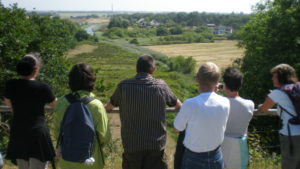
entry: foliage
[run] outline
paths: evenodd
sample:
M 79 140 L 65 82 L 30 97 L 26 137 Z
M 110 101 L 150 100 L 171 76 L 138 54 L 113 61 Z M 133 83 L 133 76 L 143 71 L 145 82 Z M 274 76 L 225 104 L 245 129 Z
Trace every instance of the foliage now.
M 120 17 L 116 16 L 117 17 L 112 17 L 108 26 L 108 28 L 118 27 L 121 28 L 128 28 L 129 24 L 129 21 L 126 19 L 124 19 Z
M 139 44 L 138 40 L 135 38 L 131 40 L 130 43 L 138 45 L 136 44 Z
M 169 31 L 166 27 L 162 26 L 161 26 L 157 28 L 156 33 L 157 36 L 164 36 L 169 35 L 170 32 Z
M 164 25 L 168 27 L 173 27 L 177 25 L 186 26 L 203 26 L 207 24 L 213 24 L 218 25 L 231 26 L 235 29 L 239 29 L 243 25 L 249 20 L 249 15 L 241 13 L 220 14 L 216 13 L 208 13 L 202 12 L 203 13 L 194 12 L 188 13 L 182 12 L 177 13 L 144 13 L 126 14 L 122 14 L 114 16 L 115 18 L 121 18 L 128 21 L 130 26 L 134 27 L 137 26 L 144 26 L 142 27 L 152 26 L 157 27 L 157 25 L 151 25 L 151 21 L 157 21 L 160 25 Z M 138 23 L 142 18 L 143 22 Z M 115 22 L 115 19 L 114 20 L 110 22 Z M 120 21 L 122 19 L 119 19 L 119 23 Z
M 174 71 L 179 72 L 185 74 L 190 74 L 194 73 L 196 64 L 196 60 L 191 56 L 186 58 L 182 56 L 178 56 L 176 57 L 172 57 L 168 60 L 170 60 L 169 68 L 170 66 L 170 71 Z
M 75 35 L 75 37 L 77 41 L 81 41 L 90 39 L 90 35 L 84 30 L 78 30 Z
M 261 103 L 264 99 L 264 97 L 272 87 L 271 75 L 270 74 L 270 69 L 276 65 L 282 63 L 286 63 L 292 65 L 300 74 L 300 1 L 294 0 L 276 0 L 274 1 L 268 1 L 264 4 L 259 4 L 256 8 L 256 13 L 253 15 L 240 34 L 241 39 L 240 46 L 246 49 L 244 58 L 235 62 L 240 64 L 241 69 L 245 75 L 244 83 L 248 86 L 242 89 L 242 94 L 253 99 L 257 103 Z
M 41 16 L 34 13 L 27 15 L 25 10 L 18 8 L 16 5 L 6 8 L 0 4 L 0 72 L 1 70 L 0 79 L 0 96 L 2 99 L 3 95 L 4 85 L 8 79 L 19 78 L 15 72 L 15 66 L 21 57 L 30 52 L 36 52 L 40 53 L 40 56 L 43 61 L 43 63 L 38 79 L 39 80 L 46 82 L 51 86 L 55 94 L 59 96 L 65 93 L 67 89 L 67 77 L 66 75 L 69 68 L 69 65 L 66 59 L 62 57 L 67 50 L 75 46 L 76 42 L 75 34 L 80 29 L 77 25 L 69 21 L 56 18 L 52 18 L 49 16 Z M 1 143 L 5 143 L 7 140 L 7 132 L 8 128 L 6 127 L 11 117 L 11 113 L 7 116 L 1 114 L 0 124 L 1 132 L 0 137 Z M 1 145 L 0 150 L 6 145 Z M 5 127 L 5 131 L 2 132 L 3 127 Z
M 176 27 L 170 28 L 170 32 L 172 35 L 176 35 L 184 33 L 183 32 L 183 31 L 182 27 L 178 26 L 174 26 Z
M 241 31 L 239 35 L 241 39 L 239 46 L 245 48 L 245 57 L 234 62 L 239 65 L 244 75 L 244 85 L 246 86 L 241 89 L 241 95 L 252 99 L 257 104 L 262 103 L 269 90 L 273 88 L 270 71 L 271 68 L 281 63 L 286 63 L 292 65 L 300 74 L 300 1 L 292 0 L 277 0 L 273 1 L 266 1 L 257 5 L 255 10 L 255 14 L 250 18 L 250 20 Z M 275 118 L 266 119 L 262 118 L 253 120 L 254 124 L 250 126 L 254 131 L 262 129 L 266 131 L 271 131 L 275 129 L 275 124 L 280 122 L 274 122 Z M 273 132 L 272 134 L 258 133 L 260 137 L 258 145 L 276 145 L 278 142 L 278 136 L 277 132 Z M 276 150 L 271 150 L 271 152 L 276 152 Z

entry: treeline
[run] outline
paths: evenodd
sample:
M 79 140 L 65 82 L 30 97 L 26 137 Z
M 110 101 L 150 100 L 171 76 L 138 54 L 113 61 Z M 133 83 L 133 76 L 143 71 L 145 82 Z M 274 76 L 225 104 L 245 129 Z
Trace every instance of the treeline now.
M 3 98 L 4 86 L 7 80 L 14 78 L 19 78 L 15 71 L 17 62 L 26 54 L 30 52 L 38 52 L 43 62 L 38 78 L 39 80 L 49 83 L 57 96 L 59 96 L 65 93 L 67 89 L 67 78 L 66 74 L 68 73 L 70 65 L 68 61 L 63 57 L 66 51 L 74 47 L 78 41 L 84 40 L 92 38 L 76 24 L 72 23 L 72 22 L 54 17 L 37 15 L 36 13 L 28 13 L 24 10 L 19 8 L 15 5 L 7 8 L 1 5 L 0 6 L 0 83 L 0 105 Z M 9 124 L 12 114 L 10 113 L 1 113 L 0 118 L 0 151 L 4 152 L 8 139 Z
M 234 29 L 239 29 L 240 27 L 248 22 L 250 15 L 241 13 L 220 14 L 218 13 L 207 13 L 203 12 L 203 13 L 194 12 L 188 13 L 181 12 L 179 13 L 144 13 L 128 14 L 116 15 L 112 17 L 108 27 L 110 28 L 115 27 L 119 27 L 126 28 L 130 26 L 137 27 L 141 26 L 141 22 L 143 22 L 144 26 L 150 26 L 158 23 L 162 25 L 169 26 L 171 27 L 176 25 L 185 26 L 201 26 L 209 24 L 221 25 L 226 26 L 230 26 Z M 151 23 L 152 20 L 152 25 Z
M 77 42 L 91 38 L 87 33 L 81 30 L 79 26 L 67 20 L 60 19 L 56 17 L 51 18 L 50 16 L 41 16 L 35 13 L 27 14 L 25 10 L 19 8 L 15 5 L 7 8 L 1 5 L 0 6 L 0 84 L 0 96 L 3 97 L 3 90 L 5 83 L 7 80 L 17 76 L 15 72 L 15 66 L 18 60 L 27 53 L 32 52 L 36 52 L 40 53 L 43 63 L 42 69 L 39 78 L 41 80 L 49 83 L 57 94 L 62 94 L 65 89 L 66 79 L 65 74 L 68 69 L 68 64 L 64 58 L 62 57 L 67 50 L 74 47 Z

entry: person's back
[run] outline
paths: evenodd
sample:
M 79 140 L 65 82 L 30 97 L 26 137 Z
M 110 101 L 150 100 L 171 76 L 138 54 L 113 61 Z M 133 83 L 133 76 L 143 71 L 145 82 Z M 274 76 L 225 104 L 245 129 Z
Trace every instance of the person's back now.
M 180 103 L 164 81 L 153 78 L 152 75 L 155 69 L 155 66 L 153 57 L 148 55 L 139 56 L 137 63 L 137 73 L 134 78 L 123 80 L 118 86 L 111 98 L 109 103 L 106 107 L 108 111 L 115 107 L 120 107 L 121 131 L 122 143 L 124 148 L 123 161 L 123 169 L 166 169 L 167 165 L 164 156 L 164 150 L 166 142 L 165 110 L 166 105 L 171 106 L 179 105 Z
M 225 135 L 224 140 L 222 144 L 222 150 L 224 157 L 225 164 L 225 168 L 234 169 L 243 169 L 247 168 L 249 162 L 249 158 L 247 140 L 247 136 L 248 126 L 251 119 L 253 115 L 254 107 L 254 103 L 250 100 L 246 100 L 239 96 L 239 90 L 242 86 L 243 74 L 237 69 L 233 67 L 228 67 L 225 71 L 223 76 L 223 80 L 225 84 L 224 90 L 226 95 L 230 102 L 230 111 L 228 121 L 226 127 Z
M 86 107 L 89 111 L 91 118 L 93 122 L 93 128 L 95 132 L 95 138 L 94 138 L 90 148 L 90 158 L 82 162 L 78 162 L 70 161 L 70 159 L 64 159 L 63 155 L 65 150 L 58 147 L 57 153 L 58 157 L 60 157 L 58 164 L 61 169 L 102 169 L 104 166 L 104 155 L 102 151 L 103 146 L 109 142 L 110 138 L 110 134 L 108 120 L 106 112 L 104 107 L 101 101 L 95 98 L 95 96 L 92 92 L 95 84 L 96 78 L 91 67 L 83 63 L 79 63 L 72 68 L 69 74 L 69 86 L 71 89 L 73 94 L 77 96 L 80 101 L 88 97 L 93 98 L 92 100 L 86 103 Z M 60 133 L 61 125 L 68 108 L 71 104 L 66 94 L 58 99 L 57 104 L 54 111 L 55 112 L 53 120 L 53 128 L 56 139 L 58 139 Z M 72 141 L 69 137 L 70 144 L 75 144 L 82 143 L 84 139 L 80 139 L 79 135 L 83 136 L 87 133 L 77 133 L 81 130 L 72 131 L 72 128 L 69 129 L 70 133 L 76 133 L 77 140 Z M 65 153 L 70 154 L 79 152 L 66 152 Z M 85 150 L 84 144 L 80 151 Z M 73 158 L 79 154 L 74 154 Z M 61 143 L 57 145 L 62 147 Z
M 228 99 L 215 93 L 216 88 L 220 77 L 220 69 L 213 63 L 209 62 L 202 65 L 199 69 L 197 75 L 197 80 L 199 84 L 200 91 L 200 95 L 185 101 L 182 106 L 174 121 L 174 126 L 176 131 L 185 131 L 185 137 L 183 143 L 185 147 L 185 150 L 182 161 L 181 169 L 189 169 L 193 168 L 202 169 L 220 169 L 224 168 L 224 163 L 220 147 L 224 138 L 224 134 L 229 113 L 229 109 L 230 107 Z
M 56 100 L 55 96 L 51 90 L 50 86 L 45 83 L 37 81 L 36 78 L 40 68 L 41 62 L 38 58 L 37 54 L 29 54 L 24 56 L 17 65 L 17 73 L 23 77 L 19 79 L 14 79 L 7 82 L 4 95 L 6 104 L 12 107 L 13 112 L 13 116 L 10 128 L 10 137 L 7 150 L 6 158 L 11 160 L 14 162 L 16 161 L 19 168 L 29 168 L 44 169 L 48 161 L 51 161 L 54 168 L 54 162 L 55 152 L 51 140 L 49 131 L 44 113 L 44 108 L 45 104 L 54 105 Z
M 225 135 L 233 137 L 241 137 L 247 134 L 248 128 L 249 123 L 252 118 L 254 109 L 254 105 L 253 101 L 245 99 L 241 97 L 238 97 L 234 98 L 228 98 L 230 102 L 230 111 L 228 120 L 225 132 Z
M 120 96 L 122 101 L 119 105 L 120 111 L 120 116 L 122 124 L 122 130 L 121 128 L 122 138 L 123 144 L 125 149 L 129 151 L 136 151 L 148 149 L 159 149 L 163 147 L 165 143 L 166 137 L 166 130 L 164 125 L 165 121 L 165 104 L 176 105 L 176 97 L 170 98 L 174 103 L 166 103 L 168 102 L 165 98 L 163 93 L 167 86 L 162 80 L 157 80 L 150 75 L 146 73 L 140 73 L 134 78 L 125 80 L 119 84 Z
M 229 113 L 229 103 L 228 99 L 213 92 L 204 92 L 194 98 L 188 99 L 184 102 L 182 107 L 174 122 L 176 129 L 182 130 L 185 124 L 187 124 L 186 131 L 186 135 L 184 140 L 184 144 L 186 148 L 194 152 L 205 152 L 213 150 L 217 148 L 222 143 L 224 136 L 225 128 L 227 120 Z M 183 122 L 187 119 L 187 123 Z

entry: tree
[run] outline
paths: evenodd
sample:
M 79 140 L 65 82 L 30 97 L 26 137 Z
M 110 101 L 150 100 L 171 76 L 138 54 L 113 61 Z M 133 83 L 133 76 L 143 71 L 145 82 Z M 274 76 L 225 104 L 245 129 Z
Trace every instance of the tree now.
M 169 30 L 165 27 L 161 26 L 157 28 L 156 35 L 159 36 L 165 36 L 169 34 Z
M 79 41 L 87 40 L 92 37 L 84 30 L 78 30 L 75 35 L 75 36 L 78 42 Z
M 266 1 L 265 3 L 257 5 L 255 13 L 243 29 L 239 35 L 241 39 L 239 46 L 245 48 L 245 56 L 241 60 L 237 60 L 245 76 L 244 81 L 245 86 L 241 91 L 242 95 L 252 98 L 256 103 L 260 103 L 264 100 L 269 89 L 272 89 L 272 84 L 270 72 L 270 69 L 276 65 L 282 63 L 286 63 L 292 65 L 300 74 L 300 1 L 296 0 L 277 0 L 273 1 Z

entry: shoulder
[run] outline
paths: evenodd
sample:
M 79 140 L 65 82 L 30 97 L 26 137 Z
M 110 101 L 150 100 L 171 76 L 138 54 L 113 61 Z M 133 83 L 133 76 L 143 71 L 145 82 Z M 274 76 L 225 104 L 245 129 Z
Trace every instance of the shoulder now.
M 92 100 L 89 104 L 88 102 L 88 107 L 91 108 L 92 111 L 95 112 L 99 112 L 100 110 L 100 112 L 104 111 L 104 107 L 103 103 L 99 100 L 97 99 Z
M 249 107 L 253 107 L 254 109 L 254 102 L 252 100 L 241 98 L 243 97 L 240 97 L 236 100 L 239 102 L 243 105 Z
M 186 99 L 183 103 L 184 106 L 189 107 L 193 107 L 199 104 L 201 101 L 199 101 L 199 96 L 197 96 L 195 97 Z
M 268 97 L 272 99 L 272 100 L 276 102 L 277 101 L 282 98 L 284 98 L 288 96 L 284 93 L 285 92 L 278 89 L 275 89 L 271 91 L 268 95 Z
M 123 80 L 117 85 L 121 85 L 135 82 L 137 80 L 134 78 L 128 78 Z
M 228 98 L 220 95 L 216 93 L 215 94 L 214 92 L 213 97 L 219 101 L 221 101 L 219 102 L 224 104 L 229 105 L 230 102 Z
M 31 81 L 30 80 L 31 85 L 37 88 L 44 90 L 51 90 L 51 89 L 50 85 L 44 82 L 39 81 L 35 80 Z

